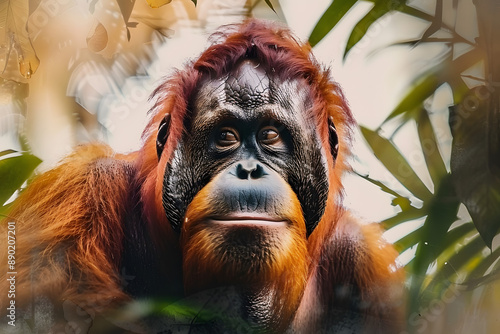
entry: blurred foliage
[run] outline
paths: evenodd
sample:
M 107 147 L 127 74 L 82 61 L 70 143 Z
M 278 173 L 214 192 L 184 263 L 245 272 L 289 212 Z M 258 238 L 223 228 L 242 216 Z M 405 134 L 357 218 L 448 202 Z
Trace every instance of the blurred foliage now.
M 168 4 L 173 0 L 147 0 L 147 2 L 151 8 L 158 8 L 164 5 Z
M 415 312 L 418 307 L 428 306 L 431 301 L 441 297 L 455 282 L 471 289 L 489 282 L 500 275 L 500 248 L 491 251 L 492 243 L 500 228 L 500 63 L 500 6 L 497 0 L 475 1 L 476 13 L 468 13 L 468 17 L 459 16 L 461 5 L 472 0 L 452 0 L 451 6 L 455 20 L 454 27 L 445 23 L 443 12 L 444 0 L 436 0 L 434 14 L 428 14 L 402 0 L 387 1 L 373 0 L 373 6 L 353 27 L 344 51 L 344 59 L 375 22 L 386 15 L 399 12 L 428 22 L 428 26 L 420 38 L 404 41 L 394 44 L 414 48 L 430 43 L 438 43 L 445 47 L 444 53 L 425 60 L 434 65 L 418 74 L 397 105 L 375 131 L 361 127 L 361 132 L 374 154 L 398 182 L 407 189 L 411 196 L 405 197 L 381 182 L 362 175 L 366 179 L 394 197 L 393 203 L 401 208 L 400 212 L 383 222 L 386 228 L 391 229 L 415 219 L 423 219 L 424 223 L 417 229 L 400 237 L 396 244 L 400 253 L 411 248 L 416 249 L 415 256 L 406 266 L 410 288 L 410 312 Z M 453 104 L 449 111 L 449 124 L 452 136 L 451 156 L 443 157 L 429 115 L 432 111 L 429 101 L 443 84 L 451 87 Z M 413 122 L 416 126 L 423 157 L 435 191 L 430 191 L 392 141 L 397 132 L 408 122 Z M 309 38 L 311 45 L 317 45 L 359 1 L 347 0 L 334 0 L 317 23 Z M 457 32 L 462 20 L 475 20 L 478 25 L 479 36 L 473 41 L 468 40 Z M 483 77 L 470 77 L 463 72 L 479 64 L 484 64 Z M 462 202 L 472 218 L 472 222 L 462 222 L 456 216 Z M 464 77 L 480 82 L 471 89 L 465 84 Z M 381 134 L 390 122 L 395 129 L 386 137 Z M 421 208 L 413 205 L 412 197 L 422 202 Z M 452 167 L 447 171 L 446 162 Z
M 33 73 L 37 70 L 39 64 L 39 60 L 29 38 L 26 23 L 31 10 L 28 0 L 5 0 L 0 2 L 0 70 L 3 75 L 11 62 L 18 64 L 20 73 L 24 78 L 29 79 Z
M 164 5 L 171 3 L 172 0 L 146 0 L 152 9 L 153 8 L 158 8 Z M 194 3 L 195 7 L 197 4 L 197 0 L 190 0 Z
M 114 131 L 106 122 L 110 113 L 119 112 L 99 103 L 110 95 L 126 100 L 126 96 L 119 96 L 126 85 L 125 80 L 135 76 L 142 80 L 148 74 L 149 66 L 154 62 L 159 46 L 164 44 L 173 34 L 172 26 L 178 23 L 181 28 L 188 26 L 198 29 L 206 23 L 206 15 L 249 15 L 256 8 L 262 12 L 263 8 L 275 16 L 276 11 L 270 0 L 256 0 L 240 3 L 231 10 L 228 1 L 206 1 L 202 9 L 196 10 L 197 0 L 178 1 L 172 5 L 170 0 L 20 0 L 3 0 L 0 5 L 0 118 L 4 118 L 13 109 L 22 116 L 38 114 L 45 119 L 56 117 L 62 128 L 67 127 L 66 132 L 45 130 L 41 122 L 25 125 L 30 128 L 29 139 L 48 151 L 48 145 L 66 140 L 68 147 L 85 141 L 104 140 Z M 20 97 L 14 88 L 21 83 L 31 90 L 29 105 L 24 102 L 26 96 Z M 36 138 L 35 134 L 43 137 L 43 144 Z M 34 122 L 35 117 L 30 117 L 26 123 Z
M 28 153 L 11 150 L 5 150 L 0 152 L 0 182 L 2 186 L 0 188 L 0 216 L 6 215 L 11 205 L 8 201 L 22 186 L 30 177 L 37 166 L 41 163 L 40 159 Z

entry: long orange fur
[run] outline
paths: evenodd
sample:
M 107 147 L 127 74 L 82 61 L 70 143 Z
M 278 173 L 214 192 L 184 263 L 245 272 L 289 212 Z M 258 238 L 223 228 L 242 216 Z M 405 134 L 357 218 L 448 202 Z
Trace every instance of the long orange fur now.
M 219 77 L 228 72 L 251 47 L 257 48 L 259 61 L 269 64 L 279 78 L 305 79 L 314 98 L 311 116 L 315 118 L 325 152 L 330 152 L 327 121 L 329 116 L 333 117 L 339 139 L 339 153 L 335 162 L 331 154 L 326 154 L 329 176 L 329 196 L 324 216 L 305 244 L 298 242 L 293 252 L 300 255 L 288 257 L 281 262 L 294 261 L 300 267 L 306 267 L 305 274 L 298 274 L 292 285 L 278 284 L 281 293 L 291 293 L 298 301 L 304 292 L 312 294 L 299 305 L 281 303 L 282 309 L 275 312 L 295 317 L 295 328 L 314 328 L 312 322 L 322 314 L 310 307 L 327 307 L 334 295 L 333 286 L 346 280 L 354 282 L 360 287 L 362 296 L 371 305 L 366 313 L 383 318 L 398 317 L 393 301 L 400 295 L 386 296 L 392 284 L 399 286 L 402 280 L 402 273 L 393 266 L 397 252 L 381 239 L 380 229 L 375 225 L 362 225 L 341 207 L 343 191 L 340 178 L 348 168 L 347 160 L 350 154 L 350 136 L 354 121 L 340 89 L 330 78 L 329 71 L 321 67 L 312 56 L 310 46 L 299 43 L 288 30 L 273 24 L 250 20 L 219 35 L 222 42 L 215 43 L 195 61 L 188 64 L 158 88 L 153 95 L 156 100 L 149 123 L 143 134 L 144 145 L 139 151 L 126 156 L 116 155 L 105 145 L 90 145 L 79 148 L 56 168 L 39 176 L 21 195 L 7 218 L 0 225 L 0 245 L 6 245 L 6 221 L 15 221 L 17 230 L 16 258 L 18 298 L 19 303 L 27 305 L 40 293 L 56 301 L 69 300 L 85 302 L 89 298 L 96 301 L 97 311 L 105 311 L 130 299 L 121 289 L 118 264 L 122 254 L 124 217 L 137 199 L 141 204 L 150 230 L 166 257 L 180 257 L 181 247 L 177 236 L 170 227 L 164 213 L 161 201 L 164 170 L 184 131 L 183 122 L 190 112 L 188 106 L 203 76 Z M 158 126 L 165 113 L 171 114 L 170 133 L 162 155 L 158 161 L 155 142 Z M 353 265 L 342 256 L 352 245 L 342 246 L 343 239 L 354 243 L 356 260 Z M 5 297 L 8 287 L 5 279 L 0 279 L 0 309 L 6 309 Z M 285 263 L 269 274 L 268 280 L 281 281 L 280 272 L 290 264 Z M 0 246 L 0 273 L 6 273 L 6 248 Z M 297 203 L 287 213 L 303 223 L 300 207 Z M 192 206 L 204 215 L 209 208 L 198 210 L 207 204 L 196 198 Z M 205 235 L 198 244 L 192 247 L 207 247 Z M 325 272 L 323 266 L 339 270 Z M 138 188 L 139 194 L 132 194 Z

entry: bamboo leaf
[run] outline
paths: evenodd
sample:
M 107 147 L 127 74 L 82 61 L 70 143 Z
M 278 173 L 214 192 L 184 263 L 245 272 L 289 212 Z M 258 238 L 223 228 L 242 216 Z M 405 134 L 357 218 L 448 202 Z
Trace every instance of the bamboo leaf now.
M 444 241 L 439 248 L 434 249 L 436 255 L 440 254 L 446 249 L 450 247 L 455 247 L 459 241 L 472 232 L 476 230 L 472 222 L 470 222 L 459 226 L 453 229 L 446 234 Z M 415 245 L 422 240 L 421 236 L 422 232 L 421 227 L 404 236 L 400 239 L 394 243 L 400 253 L 409 248 Z
M 455 247 L 466 238 L 469 234 L 473 232 L 477 233 L 474 225 L 472 222 L 468 222 L 454 228 L 448 231 L 443 241 L 441 248 L 441 252 L 449 248 Z
M 481 262 L 476 268 L 469 273 L 468 277 L 468 281 L 466 284 L 470 285 L 473 284 L 481 285 L 483 282 L 481 279 L 489 268 L 499 259 L 500 255 L 500 248 L 498 248 L 494 251 L 484 259 Z M 479 279 L 479 281 L 475 280 Z
M 420 238 L 421 231 L 422 230 L 418 229 L 414 231 L 411 231 L 413 232 L 407 234 L 400 239 L 394 243 L 394 245 L 399 253 L 401 253 L 406 250 L 412 247 L 419 242 Z
M 397 116 L 413 110 L 418 107 L 429 97 L 434 93 L 436 89 L 446 82 L 454 83 L 459 82 L 460 75 L 461 73 L 481 60 L 481 51 L 475 48 L 452 61 L 450 59 L 451 54 L 447 53 L 442 61 L 427 71 L 422 74 L 415 80 L 415 84 L 409 89 L 404 97 L 382 124 Z
M 358 173 L 356 173 L 357 175 L 371 183 L 381 188 L 381 190 L 393 196 L 398 197 L 403 197 L 403 196 L 388 187 L 381 182 L 373 179 L 371 178 L 367 175 L 362 175 Z
M 9 149 L 7 150 L 1 151 L 0 153 L 0 157 L 4 156 L 5 155 L 16 153 L 17 151 Z
M 414 39 L 401 41 L 382 46 L 375 49 L 369 53 L 369 57 L 372 57 L 378 53 L 390 47 L 405 46 L 412 48 L 416 47 L 418 44 L 423 43 L 438 43 L 447 44 L 451 45 L 453 42 L 457 42 L 459 41 L 455 38 L 433 38 L 432 37 L 423 41 L 420 39 Z
M 485 259 L 471 272 L 470 277 L 477 277 L 466 280 L 463 284 L 467 287 L 467 289 L 471 290 L 483 285 L 497 281 L 499 280 L 500 274 L 499 262 L 497 261 L 500 256 L 500 249 L 498 249 Z M 472 274 L 483 272 L 487 270 L 494 262 L 495 264 L 493 270 L 489 273 L 483 276 L 474 275 Z
M 444 162 L 440 153 L 434 131 L 427 112 L 426 110 L 422 108 L 417 120 L 417 128 L 420 142 L 429 173 L 434 184 L 434 185 L 438 185 L 442 178 L 447 172 Z
M 2 206 L 0 206 L 0 221 L 3 220 L 2 218 L 7 216 L 11 208 L 13 203 L 9 203 L 9 204 Z
M 408 15 L 414 17 L 427 21 L 431 22 L 434 20 L 434 16 L 425 12 L 422 11 L 414 7 L 409 6 L 405 4 L 399 7 L 395 10 L 401 11 L 400 12 Z
M 37 69 L 39 64 L 39 60 L 32 46 L 31 41 L 26 28 L 29 14 L 29 0 L 5 0 L 0 2 L 0 70 L 3 77 L 10 60 L 16 59 L 21 74 L 24 78 L 29 79 Z
M 430 283 L 429 282 L 429 287 L 436 291 L 442 291 L 441 285 L 448 283 L 451 277 L 459 272 L 466 264 L 472 260 L 477 257 L 482 257 L 481 253 L 486 247 L 485 242 L 479 237 L 477 237 L 472 239 L 458 251 L 443 265 L 441 269 L 437 271 L 434 277 Z
M 169 304 L 161 310 L 161 314 L 167 315 L 172 321 L 168 327 L 174 329 L 173 332 L 182 333 L 188 333 L 190 329 L 208 328 L 207 325 L 212 326 L 215 324 L 224 324 L 225 332 L 234 333 L 250 333 L 255 331 L 255 328 L 250 328 L 248 322 L 242 320 L 240 309 L 235 303 L 237 299 L 237 292 L 235 288 L 221 288 L 211 289 L 200 292 L 178 301 Z
M 392 9 L 408 15 L 411 16 L 427 21 L 431 22 L 434 18 L 434 16 L 425 12 L 422 11 L 416 8 L 405 5 L 407 1 L 403 0 L 395 0 L 397 1 L 387 3 L 387 6 L 392 6 Z M 366 1 L 375 3 L 379 2 L 379 3 L 384 1 L 378 0 L 366 0 Z
M 389 6 L 388 6 L 386 2 L 376 2 L 374 7 L 356 24 L 352 30 L 347 43 L 343 58 L 345 59 L 350 50 L 363 38 L 372 24 L 380 18 L 385 15 L 393 9 Z
M 453 184 L 451 180 L 451 176 L 448 175 L 443 178 L 436 191 L 435 195 L 430 202 L 426 203 L 428 214 L 423 226 L 421 227 L 422 233 L 422 238 L 417 248 L 413 269 L 414 272 L 423 276 L 427 270 L 428 266 L 443 250 L 443 241 L 451 224 L 456 221 L 460 202 L 456 196 Z
M 445 261 L 449 259 L 450 255 L 446 257 L 446 253 L 450 251 L 455 253 L 455 248 L 473 233 L 478 233 L 474 226 L 472 222 L 470 222 L 461 225 L 447 232 L 444 238 L 442 243 L 435 245 L 425 245 L 432 247 L 432 251 L 435 259 L 441 259 L 445 256 Z M 422 227 L 412 232 L 413 238 L 408 238 L 410 235 L 405 236 L 395 243 L 396 245 L 407 246 L 405 247 L 412 246 L 423 240 L 422 235 Z M 418 238 L 418 240 L 414 239 Z
M 384 229 L 387 230 L 404 222 L 424 217 L 426 215 L 426 211 L 425 210 L 416 208 L 412 206 L 406 210 L 402 211 L 396 214 L 396 215 L 385 220 L 381 223 Z
M 37 166 L 41 163 L 41 159 L 29 154 L 23 154 L 23 155 L 1 159 L 0 162 L 0 183 L 2 186 L 0 189 L 0 204 L 4 204 L 14 193 L 15 191 L 19 189 L 32 173 Z
M 425 280 L 427 270 L 429 266 L 439 255 L 442 251 L 442 243 L 450 226 L 457 218 L 457 214 L 460 203 L 456 197 L 450 176 L 446 176 L 441 182 L 437 189 L 433 198 L 425 204 L 428 214 L 423 226 L 420 229 L 420 235 L 421 239 L 418 244 L 414 258 L 406 267 L 413 275 L 410 290 L 410 312 L 418 310 L 421 293 L 421 288 Z
M 338 23 L 354 5 L 358 0 L 334 0 L 319 20 L 311 33 L 309 37 L 309 44 L 313 47 L 319 43 Z
M 271 8 L 269 9 L 273 9 L 272 10 L 275 14 L 276 12 L 270 0 L 265 0 L 266 4 Z
M 357 173 L 356 174 L 358 175 L 362 178 L 377 186 L 383 191 L 395 197 L 392 202 L 393 207 L 394 206 L 398 206 L 404 211 L 410 208 L 411 206 L 411 201 L 407 198 L 399 194 L 385 185 L 381 182 L 373 179 L 366 175 L 361 175 Z
M 396 179 L 415 196 L 422 200 L 425 200 L 433 196 L 432 195 L 425 185 L 420 179 L 406 160 L 392 143 L 387 139 L 381 136 L 376 132 L 361 126 L 361 132 L 371 148 L 375 155 Z
M 423 103 L 423 101 L 433 94 L 438 87 L 443 83 L 440 73 L 442 68 L 441 64 L 437 66 L 419 76 L 415 81 L 413 87 L 409 89 L 404 97 L 384 121 L 383 124 L 395 117 L 409 111 L 413 110 Z
M 393 8 L 395 10 L 410 16 L 421 19 L 425 21 L 433 22 L 435 20 L 435 16 L 424 12 L 414 7 L 406 5 L 406 1 L 398 1 Z M 441 27 L 447 30 L 453 34 L 453 38 L 458 42 L 469 44 L 474 44 L 462 36 L 456 33 L 454 27 L 448 25 L 444 22 L 441 22 Z M 367 1 L 374 2 L 379 0 L 369 0 Z

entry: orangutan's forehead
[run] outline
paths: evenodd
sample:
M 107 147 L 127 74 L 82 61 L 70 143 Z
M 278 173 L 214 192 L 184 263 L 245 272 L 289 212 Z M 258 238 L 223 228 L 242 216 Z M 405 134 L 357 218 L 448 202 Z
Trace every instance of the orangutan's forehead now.
M 195 105 L 196 110 L 206 112 L 221 108 L 236 108 L 244 112 L 251 114 L 256 110 L 262 107 L 273 105 L 293 113 L 298 112 L 303 112 L 310 109 L 312 105 L 312 100 L 310 88 L 303 79 L 290 79 L 284 81 L 273 76 L 268 73 L 261 64 L 253 60 L 244 60 L 236 66 L 233 70 L 223 77 L 218 79 L 202 83 L 197 95 Z
M 245 60 L 230 73 L 227 78 L 224 86 L 225 102 L 236 105 L 243 109 L 254 109 L 260 106 L 271 102 L 270 99 L 270 80 L 267 74 L 258 63 L 250 60 Z

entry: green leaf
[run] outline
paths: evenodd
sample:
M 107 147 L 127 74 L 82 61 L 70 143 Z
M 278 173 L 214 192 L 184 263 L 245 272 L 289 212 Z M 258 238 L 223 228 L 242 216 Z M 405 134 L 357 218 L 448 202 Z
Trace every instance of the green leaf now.
M 443 83 L 441 76 L 442 64 L 436 66 L 420 75 L 415 81 L 413 87 L 409 89 L 404 97 L 384 121 L 383 121 L 382 125 L 393 118 L 406 112 L 411 111 L 420 106 L 424 101 L 426 99 L 433 94 L 438 87 Z
M 418 230 L 412 231 L 413 232 L 407 234 L 400 239 L 394 243 L 394 245 L 399 253 L 401 253 L 406 250 L 418 243 L 420 239 L 421 229 L 416 229 Z
M 443 241 L 451 224 L 457 220 L 457 214 L 460 202 L 456 196 L 452 181 L 449 174 L 443 178 L 437 189 L 434 197 L 426 205 L 428 214 L 423 226 L 421 227 L 422 233 L 422 239 L 417 248 L 414 265 L 414 272 L 418 274 L 424 275 L 427 270 L 428 265 L 443 251 Z
M 421 239 L 418 244 L 414 259 L 405 267 L 413 274 L 410 289 L 410 312 L 416 311 L 420 305 L 421 289 L 423 283 L 426 276 L 425 275 L 430 263 L 437 259 L 443 249 L 443 241 L 451 224 L 456 221 L 458 209 L 460 203 L 456 197 L 450 175 L 442 179 L 442 181 L 437 189 L 434 197 L 429 201 L 424 202 L 428 215 L 423 225 L 420 229 L 420 235 Z
M 11 208 L 13 203 L 9 203 L 9 204 L 2 206 L 0 206 L 0 220 L 1 222 L 2 218 L 7 216 Z
M 2 0 L 0 4 L 0 74 L 5 78 L 16 78 L 15 74 L 8 73 L 10 64 L 17 62 L 20 74 L 25 78 L 29 79 L 37 69 L 39 65 L 39 60 L 33 47 L 27 29 L 27 25 L 29 13 L 29 0 Z
M 319 43 L 338 23 L 354 5 L 358 0 L 334 0 L 319 20 L 311 33 L 309 37 L 309 44 L 313 47 Z
M 460 104 L 450 108 L 450 125 L 453 137 L 451 160 L 451 169 L 458 196 L 467 208 L 481 236 L 490 249 L 493 239 L 500 229 L 500 138 L 499 134 L 500 122 L 500 116 L 499 95 L 491 87 L 481 86 L 472 89 Z
M 255 328 L 250 328 L 248 323 L 242 319 L 240 309 L 235 303 L 237 299 L 238 293 L 235 288 L 217 288 L 211 289 L 192 295 L 170 304 L 161 310 L 161 314 L 166 315 L 173 321 L 169 321 L 169 328 L 178 328 L 173 332 L 184 333 L 189 333 L 189 329 L 206 328 L 211 325 L 223 323 L 227 333 L 250 333 L 255 332 Z
M 434 185 L 438 185 L 442 177 L 448 173 L 438 147 L 437 142 L 433 128 L 426 110 L 422 108 L 417 120 L 417 126 L 419 138 L 422 150 L 427 166 L 430 175 Z
M 412 206 L 409 207 L 409 208 L 396 214 L 396 215 L 385 220 L 381 223 L 384 229 L 387 230 L 404 222 L 424 217 L 426 215 L 426 211 L 425 210 L 416 208 Z
M 484 242 L 480 237 L 475 237 L 477 238 L 470 239 L 467 244 L 458 250 L 436 273 L 433 279 L 430 283 L 429 286 L 437 292 L 442 291 L 442 285 L 450 281 L 451 277 L 456 274 L 468 263 L 478 257 L 482 258 L 481 252 L 482 253 L 486 246 Z
M 275 14 L 276 12 L 270 0 L 265 0 L 266 4 L 271 8 L 269 9 L 272 9 Z M 197 0 L 193 0 L 194 2 Z M 195 4 L 196 6 L 196 3 Z
M 411 207 L 411 201 L 407 198 L 401 195 L 388 187 L 381 182 L 373 179 L 368 176 L 363 175 L 356 173 L 358 175 L 362 178 L 379 187 L 383 191 L 395 197 L 392 202 L 393 207 L 397 205 L 404 211 Z
M 471 222 L 459 226 L 450 231 L 447 232 L 445 237 L 443 243 L 433 250 L 436 258 L 438 258 L 442 253 L 442 252 L 450 247 L 456 247 L 457 243 L 470 233 L 477 230 Z M 401 252 L 409 248 L 418 243 L 422 240 L 422 235 L 423 231 L 421 226 L 420 228 L 404 236 L 399 240 L 395 244 L 399 251 Z
M 494 251 L 484 259 L 481 262 L 475 269 L 470 272 L 468 276 L 468 280 L 467 284 L 469 285 L 474 284 L 478 284 L 477 285 L 473 287 L 476 287 L 484 282 L 480 280 L 487 270 L 497 261 L 500 256 L 500 248 L 498 248 Z M 474 280 L 479 279 L 479 282 Z
M 416 8 L 404 4 L 394 9 L 400 12 L 416 18 L 431 22 L 434 20 L 434 16 L 425 12 L 422 11 Z M 371 1 L 377 1 L 375 0 L 368 0 Z
M 381 190 L 393 196 L 398 197 L 403 197 L 403 196 L 388 187 L 381 182 L 373 179 L 371 178 L 367 175 L 363 175 L 355 172 L 357 175 L 375 185 L 381 188 Z
M 14 150 L 9 149 L 7 150 L 1 151 L 0 153 L 0 157 L 2 157 L 2 156 L 18 152 Z
M 450 44 L 450 46 L 452 42 L 456 42 L 456 39 L 452 38 L 429 38 L 424 41 L 420 39 L 414 39 L 396 42 L 388 45 L 384 45 L 375 49 L 369 53 L 369 57 L 373 57 L 376 54 L 390 47 L 404 46 L 412 48 L 416 46 L 421 43 L 433 43 Z
M 464 242 L 464 239 L 468 238 L 471 233 L 477 233 L 474 225 L 472 222 L 468 222 L 454 228 L 448 231 L 441 246 L 440 253 L 449 248 L 454 248 L 458 245 Z
M 393 10 L 424 20 L 429 22 L 433 20 L 434 16 L 424 12 L 418 9 L 406 5 L 407 0 L 397 0 L 391 1 L 386 2 L 386 6 L 391 8 Z M 367 2 L 371 2 L 376 4 L 378 3 L 380 4 L 384 2 L 384 0 L 366 0 Z
M 0 191 L 0 204 L 4 204 L 14 193 L 15 191 L 19 189 L 32 173 L 37 166 L 41 163 L 40 159 L 32 155 L 24 154 L 19 156 L 11 157 L 0 160 L 0 184 L 2 184 Z
M 424 12 L 416 8 L 406 5 L 406 1 L 402 0 L 401 1 L 397 1 L 392 5 L 392 9 L 413 17 L 418 18 L 425 21 L 434 22 L 435 16 Z M 448 30 L 449 32 L 453 34 L 453 38 L 458 42 L 469 44 L 473 44 L 465 38 L 460 35 L 456 33 L 454 27 L 448 25 L 444 22 L 442 22 L 441 27 Z M 372 2 L 376 2 L 381 0 L 366 0 Z
M 404 97 L 382 124 L 399 115 L 412 111 L 417 108 L 429 97 L 445 82 L 455 83 L 459 82 L 461 73 L 481 60 L 481 51 L 475 48 L 452 61 L 450 59 L 451 53 L 447 53 L 442 61 L 416 78 L 415 83 L 407 92 Z
M 371 148 L 375 155 L 380 161 L 399 182 L 415 196 L 422 200 L 425 200 L 433 196 L 432 195 L 425 185 L 420 179 L 406 160 L 392 143 L 392 142 L 381 136 L 376 132 L 361 126 L 361 132 Z
M 394 8 L 384 1 L 377 1 L 372 9 L 356 24 L 352 30 L 347 43 L 343 58 L 345 59 L 350 50 L 362 39 L 372 24 L 380 18 L 388 13 L 394 9 Z
M 491 283 L 498 281 L 498 280 L 500 276 L 500 269 L 497 268 L 490 273 L 482 277 L 469 281 L 465 282 L 464 285 L 469 290 L 471 290 L 486 284 Z

